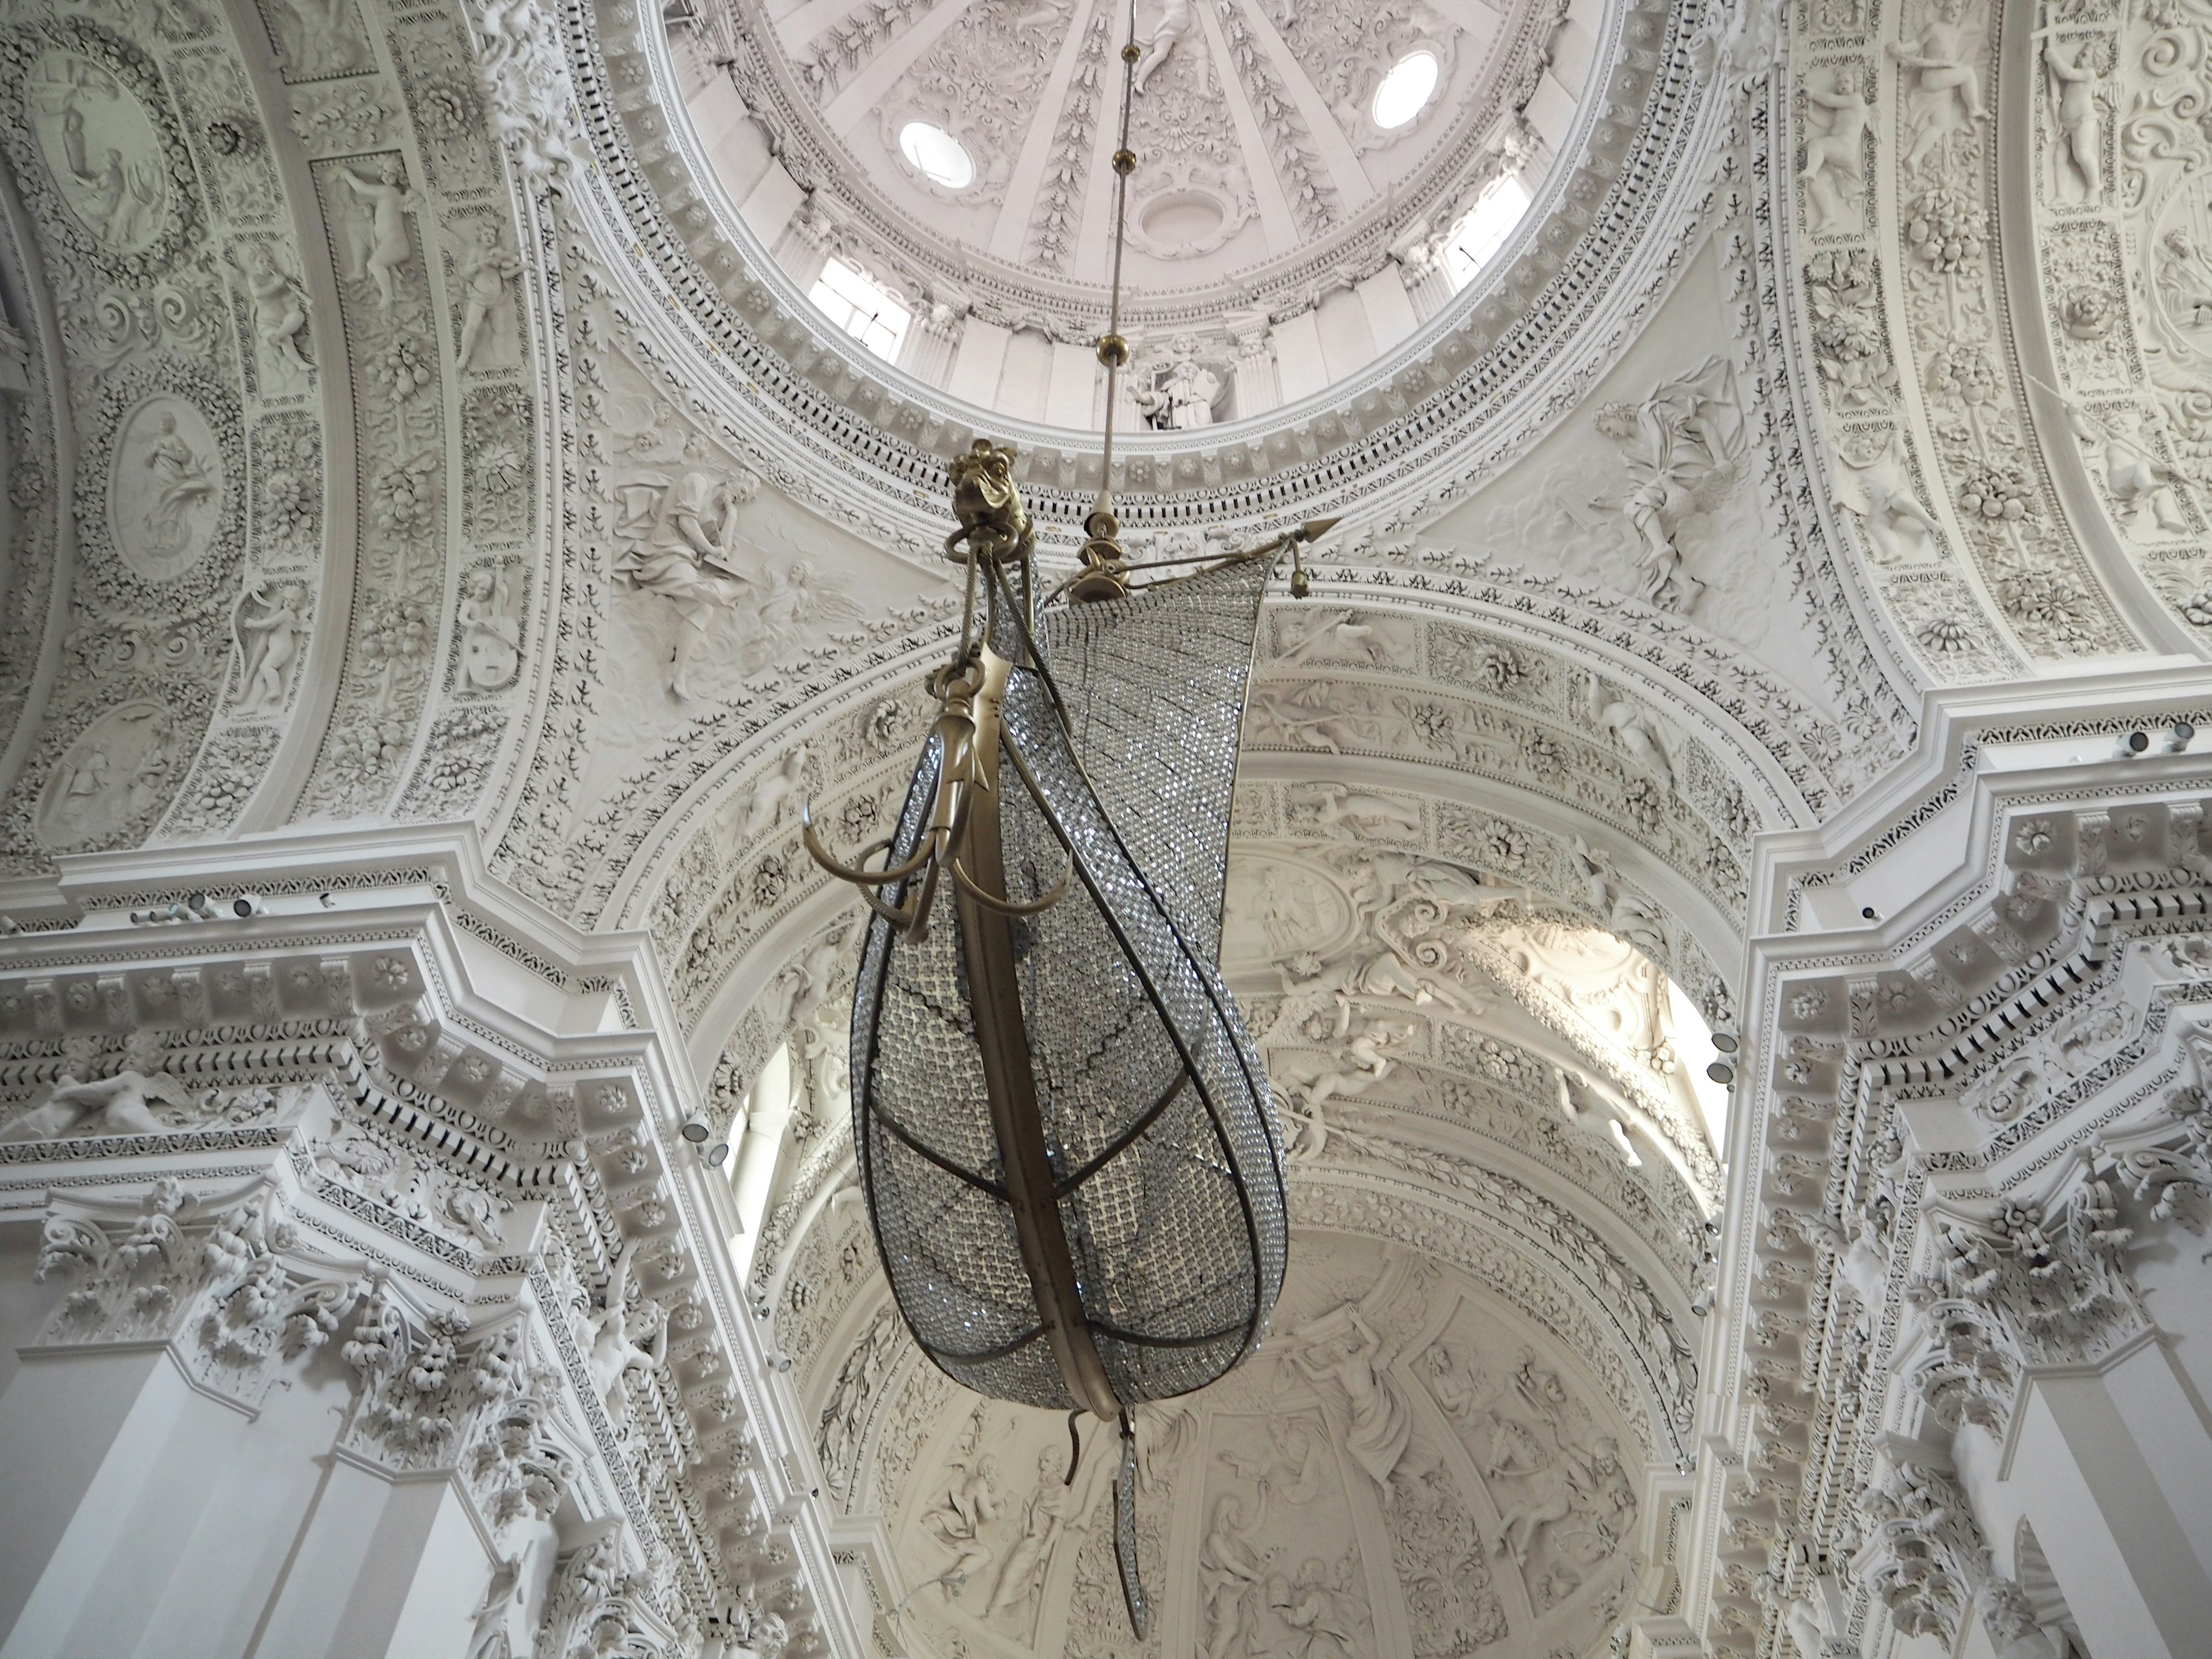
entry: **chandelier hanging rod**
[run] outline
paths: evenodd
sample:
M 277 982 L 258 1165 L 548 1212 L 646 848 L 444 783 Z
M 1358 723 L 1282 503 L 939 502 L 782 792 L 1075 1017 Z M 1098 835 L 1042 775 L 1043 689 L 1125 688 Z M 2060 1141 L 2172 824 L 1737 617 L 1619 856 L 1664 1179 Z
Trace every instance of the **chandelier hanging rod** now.
M 1079 552 L 1083 566 L 1076 579 L 1062 586 L 1077 600 L 1097 600 L 1121 598 L 1129 592 L 1125 574 L 1129 567 L 1119 542 L 1120 526 L 1112 507 L 1112 483 L 1120 374 L 1130 361 L 1130 348 L 1121 325 L 1128 182 L 1139 160 L 1130 143 L 1135 72 L 1141 53 L 1136 40 L 1136 3 L 1129 0 L 1126 42 L 1120 54 L 1124 66 L 1116 150 L 1110 163 L 1116 176 L 1108 328 L 1097 342 L 1097 356 L 1107 372 L 1100 486 L 1093 507 L 1084 521 L 1086 538 Z

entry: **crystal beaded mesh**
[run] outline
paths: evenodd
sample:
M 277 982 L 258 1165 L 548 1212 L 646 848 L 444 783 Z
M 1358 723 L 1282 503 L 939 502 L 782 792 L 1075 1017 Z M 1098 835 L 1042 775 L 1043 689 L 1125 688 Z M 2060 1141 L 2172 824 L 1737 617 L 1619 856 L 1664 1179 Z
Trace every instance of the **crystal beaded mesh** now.
M 1066 725 L 1035 669 L 1014 670 L 1003 709 L 1005 745 L 1027 766 L 1034 795 L 1007 755 L 999 774 L 1008 896 L 1023 901 L 1045 892 L 1072 855 L 1075 874 L 1060 903 L 1012 925 L 1030 1053 L 1059 1210 L 1102 1364 L 1125 1406 L 1202 1388 L 1241 1359 L 1262 1331 L 1280 1285 L 1287 1244 L 1279 1143 L 1265 1073 L 1216 970 L 1238 725 L 1267 562 L 1253 559 L 1116 600 L 1051 612 L 1038 641 L 1066 704 Z M 953 905 L 945 890 L 919 941 L 877 920 L 864 953 L 853 1036 L 856 1143 L 884 1259 L 915 1337 L 947 1372 L 980 1392 L 1060 1410 L 1073 1404 L 1046 1341 L 1006 1200 Z M 901 860 L 920 842 L 941 758 L 933 747 L 918 770 L 890 854 Z

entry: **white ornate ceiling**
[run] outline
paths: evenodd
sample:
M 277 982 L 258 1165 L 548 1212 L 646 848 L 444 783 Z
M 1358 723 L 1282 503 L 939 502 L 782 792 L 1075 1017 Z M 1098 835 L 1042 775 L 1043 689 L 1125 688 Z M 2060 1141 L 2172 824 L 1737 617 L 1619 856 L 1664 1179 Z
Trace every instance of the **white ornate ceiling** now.
M 1401 239 L 1443 228 L 1497 173 L 1500 148 L 1533 143 L 1521 126 L 1561 14 L 1549 0 L 1142 0 L 1133 17 L 1139 48 L 1131 139 L 1141 163 L 1131 183 L 1126 278 L 1136 330 L 1217 329 L 1226 313 L 1279 313 L 1377 267 Z M 916 301 L 986 301 L 1072 337 L 1098 330 L 1111 266 L 1112 155 L 1129 12 L 1115 0 L 742 1 L 734 14 L 788 99 L 796 131 L 784 143 L 824 161 L 813 206 L 848 228 L 868 265 Z M 1374 119 L 1374 94 L 1393 64 L 1424 51 L 1439 64 L 1439 84 L 1413 118 L 1386 130 Z M 907 157 L 901 134 L 917 121 L 951 134 L 971 159 L 973 179 L 949 189 Z
M 1714 1153 L 1653 1036 L 1657 972 L 1718 1022 L 1765 1019 L 1797 992 L 1760 988 L 1746 940 L 1899 915 L 1956 862 L 1930 826 L 1976 775 L 1980 738 L 1921 731 L 1936 699 L 2045 674 L 2115 677 L 2155 657 L 2200 663 L 2212 627 L 2212 136 L 2165 113 L 2196 97 L 2212 24 L 2051 3 L 1139 5 L 1144 40 L 1172 24 L 1139 107 L 1138 325 L 1241 351 L 1418 266 L 1519 112 L 1547 150 L 1532 220 L 1468 290 L 1345 376 L 1208 429 L 1137 434 L 1120 483 L 1133 552 L 1343 513 L 1314 568 L 1314 599 L 1271 600 L 1236 823 L 1230 967 L 1293 1111 L 1302 1264 L 1274 1352 L 1167 1443 L 1155 1522 L 1172 1642 L 1210 1644 L 1227 1497 L 1252 1503 L 1238 1628 L 1210 1647 L 1358 1653 L 1492 1627 L 1482 1585 L 1439 1599 L 1414 1555 L 1424 1538 L 1476 1540 L 1506 1652 L 1588 1654 L 1603 1638 L 1611 1566 L 1569 1541 L 1609 1530 L 1658 1574 L 1689 1447 Z M 806 305 L 801 258 L 843 251 L 930 308 L 922 323 L 1084 363 L 1096 324 L 1115 16 L 1100 0 L 733 4 L 20 0 L 0 30 L 0 866 L 7 950 L 46 964 L 2 997 L 13 1109 L 44 1091 L 64 1034 L 112 1059 L 142 1024 L 252 1066 L 328 1054 L 356 892 L 416 883 L 440 948 L 498 988 L 465 1025 L 442 980 L 387 982 L 389 1044 L 423 1136 L 590 1137 L 594 1238 L 660 1241 L 642 1295 L 691 1315 L 670 1421 L 704 1448 L 651 1464 L 696 1510 L 635 1506 L 683 1545 L 695 1611 L 783 1577 L 842 1656 L 829 1528 L 879 1522 L 896 1598 L 957 1559 L 955 1480 L 978 1475 L 972 1403 L 880 1395 L 908 1430 L 902 1454 L 879 1426 L 825 1437 L 880 1307 L 857 1211 L 841 1200 L 833 1049 L 851 908 L 799 847 L 810 801 L 842 845 L 877 834 L 904 786 L 958 595 L 938 556 L 943 456 L 981 430 L 1022 445 L 1049 557 L 1095 488 L 1096 439 L 888 363 Z M 1072 1498 L 1057 1534 L 1040 1428 L 993 1418 L 991 1559 L 908 1610 L 945 1658 L 1060 1651 L 1023 1607 L 1077 1606 L 1091 1543 Z M 686 1118 L 726 1133 L 764 1060 L 789 1041 L 821 1105 L 793 1115 L 745 1284 Z M 1848 986 L 1832 961 L 1804 1007 L 1894 1021 L 1996 973 L 2002 911 L 1911 971 Z M 295 907 L 283 974 L 183 921 L 132 928 L 216 871 Z M 1366 1361 L 1410 1430 L 1382 1473 L 1359 1458 L 1356 1364 L 1319 1359 L 1312 1324 L 1349 1302 L 1393 1357 Z M 647 1086 L 574 1088 L 501 1023 L 542 1017 L 579 1048 L 654 1047 Z M 672 501 L 726 508 L 717 547 L 744 580 L 694 605 L 668 537 Z M 1393 139 L 1362 126 L 1374 76 L 1413 42 L 1445 71 L 1435 99 Z M 940 198 L 901 163 L 910 118 L 953 131 L 980 164 L 970 191 Z M 1748 1654 L 1767 1520 L 1705 1536 Z M 1808 1188 L 1826 1144 L 1803 1092 L 1776 1109 L 1775 1191 Z M 1728 1498 L 1779 1522 L 1798 1490 L 1762 1465 Z M 1809 1231 L 1757 1292 L 1772 1312 L 1814 1272 Z M 2023 729 L 2071 762 L 2132 728 Z M 1263 1413 L 1327 1429 L 1329 1460 L 1255 1426 Z M 1499 1551 L 1497 1534 L 1540 1487 L 1558 1513 Z M 1634 1461 L 1633 1535 L 1597 1449 Z
M 1112 1436 L 1092 1433 L 1070 1482 L 1070 1440 L 1060 1422 L 968 1396 L 928 1370 L 886 1310 L 869 1322 L 824 1401 L 825 1454 L 853 1500 L 886 1513 L 904 1583 L 918 1587 L 884 1649 L 912 1655 L 1100 1659 L 1193 1653 L 1212 1659 L 1348 1659 L 1375 1654 L 1526 1659 L 1589 1652 L 1630 1604 L 1644 1520 L 1638 1439 L 1595 1376 L 1547 1328 L 1465 1268 L 1349 1234 L 1303 1230 L 1269 1346 L 1233 1379 L 1141 1420 L 1139 1552 L 1157 1607 L 1150 1639 L 1133 1638 L 1122 1610 L 1111 1544 Z M 878 1411 L 848 1426 L 844 1413 L 872 1404 Z

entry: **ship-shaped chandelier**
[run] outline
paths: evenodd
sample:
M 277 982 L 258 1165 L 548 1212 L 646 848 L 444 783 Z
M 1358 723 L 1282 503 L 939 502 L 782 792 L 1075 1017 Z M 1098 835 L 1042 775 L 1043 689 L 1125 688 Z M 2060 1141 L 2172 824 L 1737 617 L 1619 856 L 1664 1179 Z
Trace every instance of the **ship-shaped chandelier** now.
M 1218 971 L 1228 831 L 1243 704 L 1263 588 L 1286 550 L 1295 594 L 1307 587 L 1298 550 L 1328 525 L 1309 523 L 1241 555 L 1132 562 L 1123 556 L 1110 495 L 1118 377 L 1130 357 L 1119 319 L 1135 41 L 1133 5 L 1121 92 L 1110 321 L 1097 348 L 1108 377 L 1103 471 L 1076 574 L 1041 595 L 1032 524 L 1012 477 L 1013 453 L 981 440 L 950 467 L 957 528 L 945 544 L 968 577 L 958 652 L 927 683 L 939 706 L 893 834 L 845 863 L 805 827 L 809 853 L 863 893 L 871 908 L 852 1014 L 851 1074 L 860 1178 L 885 1271 L 902 1316 L 924 1352 L 954 1379 L 985 1395 L 1120 1425 L 1115 1547 L 1132 1624 L 1142 1638 L 1150 1617 L 1136 1566 L 1133 1407 L 1206 1387 L 1249 1357 L 1263 1335 L 1283 1279 L 1288 1242 L 1280 1140 L 1266 1072 Z

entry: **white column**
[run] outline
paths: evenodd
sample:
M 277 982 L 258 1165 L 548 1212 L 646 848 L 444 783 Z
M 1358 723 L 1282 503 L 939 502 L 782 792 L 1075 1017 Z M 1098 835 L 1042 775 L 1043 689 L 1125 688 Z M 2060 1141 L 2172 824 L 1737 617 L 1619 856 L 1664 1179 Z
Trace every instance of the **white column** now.
M 161 1344 L 28 1354 L 0 1404 L 0 1468 L 7 1470 L 5 1502 L 0 1504 L 0 1627 L 8 1631 L 3 1659 L 130 1651 L 193 1527 L 199 1509 L 246 1423 L 245 1414 L 192 1389 Z
M 1280 405 L 1282 398 L 1273 337 L 1263 319 L 1233 333 L 1239 355 L 1235 371 L 1235 413 L 1237 419 L 1264 413 Z

